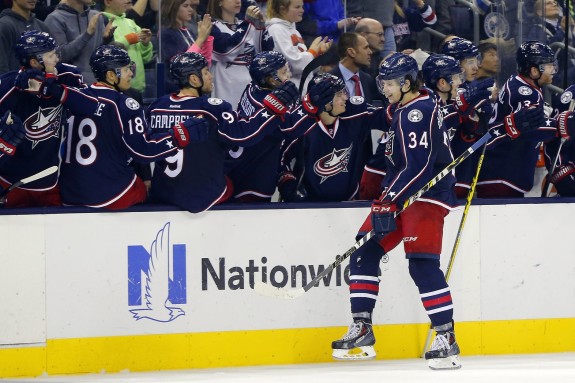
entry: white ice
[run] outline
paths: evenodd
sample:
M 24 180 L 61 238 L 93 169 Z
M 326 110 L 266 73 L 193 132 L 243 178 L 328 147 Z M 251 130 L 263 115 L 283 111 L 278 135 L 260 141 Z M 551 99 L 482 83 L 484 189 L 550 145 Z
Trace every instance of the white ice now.
M 387 360 L 356 362 L 339 362 L 316 364 L 232 368 L 130 373 L 126 372 L 111 374 L 106 373 L 68 376 L 43 376 L 36 378 L 12 379 L 0 379 L 2 383 L 10 382 L 17 383 L 96 383 L 188 383 L 192 382 L 215 383 L 345 383 L 475 383 L 575 383 L 575 353 L 548 354 L 461 357 L 463 368 L 459 370 L 441 371 L 433 371 L 428 369 L 425 361 L 421 359 Z

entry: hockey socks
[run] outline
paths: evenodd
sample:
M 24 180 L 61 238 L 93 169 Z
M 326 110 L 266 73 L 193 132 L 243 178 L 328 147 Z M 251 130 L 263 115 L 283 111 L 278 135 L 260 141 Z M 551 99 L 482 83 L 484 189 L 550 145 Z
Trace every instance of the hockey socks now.
M 351 255 L 350 264 L 350 293 L 351 309 L 352 313 L 371 313 L 374 309 L 379 290 L 379 262 L 384 252 L 380 245 L 375 240 L 370 240 Z

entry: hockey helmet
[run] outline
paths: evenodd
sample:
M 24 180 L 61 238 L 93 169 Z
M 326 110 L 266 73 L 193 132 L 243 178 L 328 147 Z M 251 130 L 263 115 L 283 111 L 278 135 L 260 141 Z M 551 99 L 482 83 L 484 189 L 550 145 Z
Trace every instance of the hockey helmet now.
M 265 79 L 268 77 L 277 78 L 277 71 L 286 65 L 287 61 L 282 53 L 275 51 L 264 51 L 257 54 L 252 61 L 249 67 L 249 72 L 253 82 L 259 85 L 265 85 Z
M 309 92 L 320 83 L 330 83 L 330 89 L 333 93 L 333 95 L 341 91 L 347 92 L 347 87 L 342 79 L 332 74 L 328 73 L 320 73 L 315 75 L 308 84 L 307 90 Z
M 403 86 L 407 77 L 412 81 L 412 86 L 415 85 L 417 79 L 418 67 L 416 60 L 411 56 L 400 53 L 393 53 L 383 61 L 379 69 L 379 74 L 376 79 L 379 91 L 383 94 L 383 80 L 398 80 L 400 85 Z
M 478 57 L 479 52 L 477 47 L 470 41 L 460 37 L 456 37 L 443 45 L 441 53 L 452 57 L 459 61 L 469 58 L 474 58 Z
M 448 83 L 452 84 L 452 75 L 461 74 L 462 72 L 459 62 L 454 58 L 450 56 L 441 54 L 436 54 L 428 57 L 423 64 L 422 69 L 422 73 L 425 84 L 429 87 L 434 88 L 439 80 L 443 77 Z
M 172 78 L 177 81 L 180 86 L 188 84 L 189 78 L 190 75 L 194 74 L 202 80 L 202 69 L 208 67 L 208 61 L 201 54 L 193 52 L 186 52 L 175 55 L 170 61 L 170 66 L 169 68 Z
M 30 58 L 35 58 L 42 63 L 41 54 L 55 50 L 57 46 L 55 41 L 48 33 L 35 30 L 30 30 L 22 33 L 22 34 L 18 39 L 15 45 L 15 51 L 21 65 L 27 66 Z
M 117 46 L 111 45 L 101 45 L 92 54 L 90 58 L 90 66 L 97 80 L 105 80 L 107 71 L 115 71 L 116 75 L 120 78 L 120 68 L 133 64 L 126 50 Z M 131 71 L 135 71 L 133 67 Z
M 557 71 L 557 61 L 553 50 L 547 45 L 537 41 L 526 41 L 517 49 L 516 58 L 518 74 L 528 74 L 531 67 L 537 67 L 540 72 L 544 72 L 543 64 L 553 63 L 555 66 L 555 71 Z

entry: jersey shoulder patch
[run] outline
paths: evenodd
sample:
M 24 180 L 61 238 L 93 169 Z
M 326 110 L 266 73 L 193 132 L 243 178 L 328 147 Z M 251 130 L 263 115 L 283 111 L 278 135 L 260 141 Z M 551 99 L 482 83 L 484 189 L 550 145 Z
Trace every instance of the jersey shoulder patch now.
M 533 91 L 530 87 L 526 86 L 520 86 L 518 90 L 519 94 L 524 95 L 524 96 L 529 95 L 533 93 Z
M 560 101 L 564 104 L 570 103 L 573 98 L 573 95 L 571 91 L 566 91 L 561 95 Z
M 365 98 L 361 96 L 351 96 L 349 100 L 351 104 L 358 105 L 359 105 L 365 102 Z
M 407 115 L 408 120 L 415 123 L 419 122 L 423 120 L 423 113 L 418 109 L 413 109 L 408 112 L 408 117 Z
M 139 102 L 132 98 L 126 98 L 125 103 L 126 107 L 132 110 L 137 110 L 141 107 L 140 106 Z
M 208 98 L 207 102 L 214 106 L 221 105 L 223 102 L 223 100 L 219 98 Z

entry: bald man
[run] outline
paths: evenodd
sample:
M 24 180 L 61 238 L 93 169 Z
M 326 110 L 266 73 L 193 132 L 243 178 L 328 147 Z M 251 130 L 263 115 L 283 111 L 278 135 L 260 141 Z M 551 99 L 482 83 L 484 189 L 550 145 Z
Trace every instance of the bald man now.
M 355 32 L 364 37 L 367 41 L 372 52 L 372 57 L 370 67 L 365 69 L 374 79 L 378 74 L 380 59 L 380 55 L 384 48 L 385 39 L 384 34 L 384 29 L 381 23 L 377 20 L 369 18 L 360 19 L 355 28 Z

